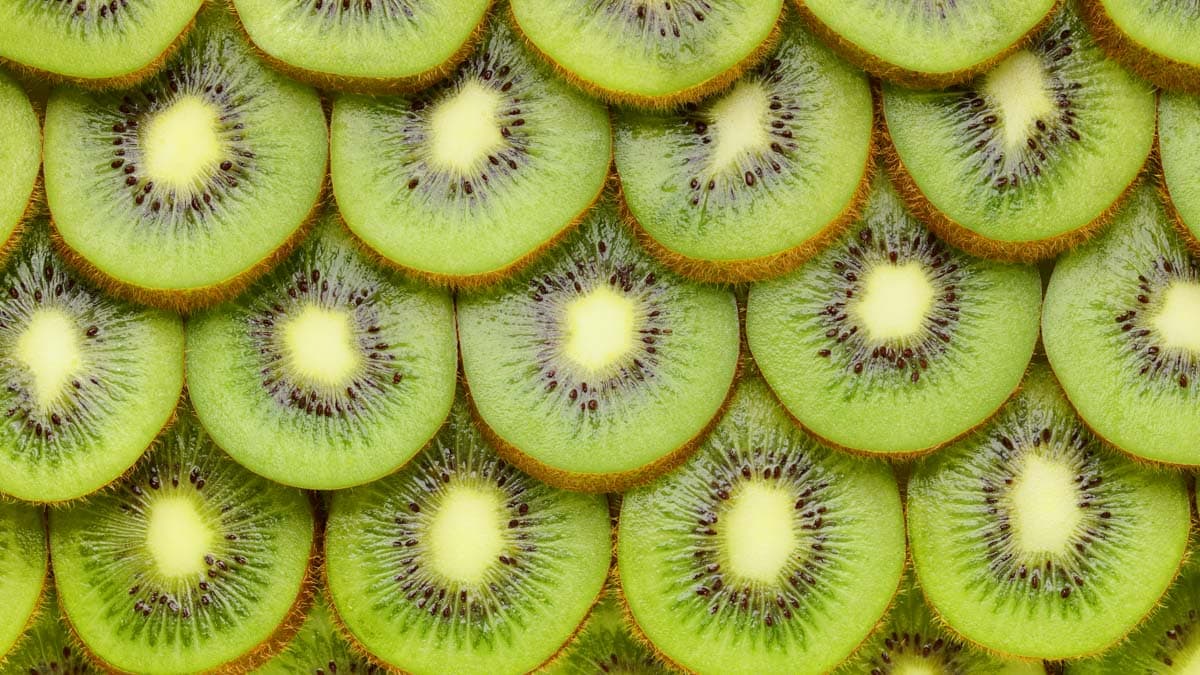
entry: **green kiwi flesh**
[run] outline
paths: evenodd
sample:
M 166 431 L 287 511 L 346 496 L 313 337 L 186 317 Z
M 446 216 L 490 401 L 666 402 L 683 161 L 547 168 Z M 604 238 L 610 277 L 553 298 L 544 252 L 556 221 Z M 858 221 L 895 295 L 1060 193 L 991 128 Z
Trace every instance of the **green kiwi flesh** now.
M 795 427 L 760 379 L 744 376 L 726 414 L 694 456 L 678 470 L 624 496 L 619 521 L 617 562 L 621 586 L 636 625 L 667 658 L 690 670 L 708 673 L 825 673 L 851 654 L 881 619 L 900 583 L 905 557 L 902 505 L 895 477 L 887 463 L 830 450 Z
M 5 656 L 19 641 L 40 602 L 48 571 L 47 545 L 42 509 L 22 503 L 0 501 L 0 597 L 5 598 L 0 612 L 0 668 L 5 660 Z
M 888 83 L 883 86 L 883 113 L 896 155 L 894 165 L 915 211 L 953 244 L 982 256 L 1028 261 L 1048 258 L 1093 233 L 1137 177 L 1152 148 L 1155 131 L 1155 91 L 1108 59 L 1090 37 L 1070 2 L 1037 39 L 970 83 L 935 92 L 911 91 Z
M 1200 97 L 1170 92 L 1162 92 L 1159 101 L 1159 144 L 1163 179 L 1169 205 L 1180 226 L 1180 230 L 1196 254 L 1200 256 L 1200 186 L 1194 178 L 1200 171 Z
M 1154 470 L 1106 447 L 1078 419 L 1048 367 L 1034 364 L 1019 393 L 992 422 L 973 435 L 918 463 L 908 484 L 908 533 L 917 577 L 936 614 L 957 633 L 997 653 L 1029 658 L 1064 659 L 1097 654 L 1123 638 L 1155 607 L 1177 573 L 1186 551 L 1190 520 L 1189 494 L 1182 474 Z
M 579 634 L 549 666 L 539 672 L 545 675 L 596 675 L 600 673 L 608 673 L 632 675 L 669 675 L 680 671 L 662 660 L 652 649 L 636 636 L 634 628 L 626 614 L 618 589 L 612 588 L 606 592 L 597 603 Z
M 681 272 L 704 280 L 739 281 L 777 275 L 815 253 L 834 230 L 848 221 L 865 190 L 873 140 L 873 109 L 867 77 L 831 53 L 804 29 L 798 18 L 787 19 L 779 42 L 765 61 L 738 80 L 730 90 L 699 105 L 662 112 L 625 109 L 616 111 L 615 159 L 625 201 L 636 220 L 651 238 L 651 250 Z
M 674 465 L 718 414 L 734 379 L 739 353 L 738 319 L 735 298 L 730 290 L 689 282 L 666 269 L 640 248 L 610 201 L 595 206 L 572 235 L 527 272 L 497 288 L 459 296 L 457 305 L 463 369 L 474 407 L 506 458 L 548 483 L 572 489 L 608 491 L 647 481 Z
M 309 561 L 313 553 L 315 529 L 312 507 L 303 492 L 272 483 L 241 468 L 214 445 L 185 404 L 175 422 L 129 475 L 85 504 L 52 511 L 49 518 L 50 544 L 60 601 L 69 622 L 90 653 L 113 669 L 146 673 L 200 672 L 252 661 L 271 648 L 281 628 L 300 618 L 293 615 L 307 594 Z
M 338 489 L 367 482 L 397 470 L 435 434 L 451 408 L 456 384 L 457 360 L 453 306 L 449 293 L 413 283 L 394 271 L 380 268 L 362 254 L 334 212 L 323 216 L 311 235 L 292 256 L 235 299 L 191 317 L 187 326 L 188 388 L 200 419 L 218 444 L 245 467 L 280 483 L 312 489 Z
M 331 127 L 331 179 L 339 208 L 351 230 L 389 261 L 423 276 L 454 285 L 476 285 L 509 275 L 509 268 L 525 262 L 573 223 L 603 189 L 611 159 L 611 131 L 606 108 L 561 81 L 529 51 L 504 20 L 494 19 L 477 53 L 461 65 L 451 79 L 412 96 L 374 98 L 344 95 L 335 98 Z
M 19 645 L 6 660 L 0 656 L 0 670 L 7 673 L 26 675 L 100 675 L 106 671 L 92 661 L 72 633 L 61 613 L 55 592 L 51 586 L 47 591 L 38 615 Z
M 539 482 L 500 459 L 475 427 L 464 399 L 457 401 L 445 428 L 421 454 L 401 471 L 374 483 L 334 493 L 331 501 L 325 547 L 328 588 L 335 610 L 355 643 L 385 663 L 410 673 L 517 673 L 532 670 L 555 655 L 583 621 L 602 590 L 612 556 L 608 512 L 605 497 L 558 490 Z
M 1141 187 L 1101 237 L 1059 259 L 1047 287 L 1042 332 L 1047 356 L 1070 399 L 1088 425 L 1102 438 L 1137 457 L 1173 464 L 1200 465 L 1200 263 L 1188 253 L 1152 186 Z
M 28 501 L 59 502 L 86 495 L 113 481 L 136 462 L 171 417 L 183 385 L 184 334 L 181 321 L 177 316 L 115 300 L 83 281 L 53 252 L 48 222 L 42 219 L 32 221 L 0 276 L 0 360 L 5 384 L 0 389 L 0 491 Z
M 749 347 L 768 382 L 797 421 L 819 437 L 840 446 L 873 453 L 910 454 L 929 450 L 960 436 L 992 415 L 1017 388 L 1037 341 L 1042 283 L 1033 267 L 977 259 L 948 246 L 908 212 L 885 177 L 877 177 L 862 217 L 834 244 L 789 275 L 752 285 L 747 303 L 746 328 Z
M 315 206 L 322 189 L 327 161 L 327 136 L 323 112 L 316 92 L 277 75 L 259 64 L 225 12 L 215 6 L 205 10 L 177 55 L 168 62 L 164 71 L 136 89 L 90 94 L 68 86 L 55 90 L 48 101 L 45 130 L 45 184 L 48 202 L 59 234 L 85 267 L 137 300 L 173 308 L 185 308 L 219 298 L 225 289 L 246 276 L 294 236 Z
M 5 242 L 10 242 L 20 223 L 28 211 L 40 168 L 41 150 L 41 136 L 40 123 L 29 99 L 19 83 L 0 69 L 0 138 L 5 139 L 0 145 L 0 176 L 5 177 L 0 183 L 0 250 L 5 249 Z
M 1136 0 L 1097 0 L 1083 4 L 1092 32 L 1110 55 L 1138 75 L 1165 89 L 1176 89 L 1200 93 L 1200 5 L 1186 0 L 1162 0 L 1149 2 Z
M 323 597 L 318 597 L 314 602 L 300 629 L 284 650 L 261 667 L 253 671 L 257 675 L 294 675 L 298 673 L 314 673 L 375 675 L 386 672 L 384 668 L 373 663 L 365 656 L 354 649 L 343 637 L 335 621 L 332 611 Z

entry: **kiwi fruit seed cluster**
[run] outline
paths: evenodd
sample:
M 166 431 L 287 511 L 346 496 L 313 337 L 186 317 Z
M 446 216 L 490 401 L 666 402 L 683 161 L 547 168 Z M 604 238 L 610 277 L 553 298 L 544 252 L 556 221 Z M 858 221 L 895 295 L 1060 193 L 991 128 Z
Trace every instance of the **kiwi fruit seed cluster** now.
M 1196 0 L 0 0 L 0 674 L 176 673 L 565 675 L 738 674 L 935 675 L 1200 673 L 1200 531 L 1193 531 L 1200 455 L 1200 3 Z

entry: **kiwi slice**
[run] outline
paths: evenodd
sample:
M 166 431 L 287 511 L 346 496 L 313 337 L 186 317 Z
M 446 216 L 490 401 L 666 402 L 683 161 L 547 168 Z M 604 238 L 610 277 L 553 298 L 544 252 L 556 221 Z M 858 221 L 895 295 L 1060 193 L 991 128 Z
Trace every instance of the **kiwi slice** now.
M 1017 48 L 1046 23 L 1059 3 L 1055 0 L 984 0 L 976 2 L 887 0 L 797 0 L 797 4 L 816 32 L 858 66 L 883 79 L 918 88 L 941 88 L 960 83 L 989 68 Z
M 929 450 L 960 436 L 992 415 L 1015 390 L 1033 353 L 1037 338 L 1042 285 L 1036 268 L 977 259 L 948 246 L 906 210 L 887 179 L 877 177 L 861 220 L 831 246 L 790 275 L 752 286 L 747 303 L 746 330 L 749 346 L 764 375 L 789 411 L 810 431 L 834 445 L 873 453 L 910 454 Z
M 1082 4 L 1089 27 L 1096 40 L 1106 52 L 1136 74 L 1165 89 L 1176 89 L 1200 93 L 1200 5 L 1191 0 L 1094 0 Z
M 968 84 L 934 92 L 910 91 L 889 83 L 883 86 L 883 117 L 893 144 L 890 162 L 904 195 L 917 215 L 953 244 L 978 255 L 1028 262 L 1048 258 L 1085 239 L 1103 225 L 1136 179 L 1154 144 L 1156 110 L 1154 90 L 1108 59 L 1090 37 L 1070 0 L 1037 39 Z
M 576 232 L 530 271 L 496 289 L 458 296 L 458 315 L 463 368 L 474 406 L 503 457 L 540 479 L 556 486 L 588 491 L 615 491 L 646 481 L 680 463 L 721 409 L 736 373 L 739 354 L 738 313 L 731 291 L 693 283 L 672 273 L 640 249 L 609 200 L 592 209 Z
M 0 491 L 28 501 L 59 502 L 87 495 L 116 479 L 136 462 L 171 416 L 182 389 L 184 337 L 179 317 L 112 299 L 76 276 L 52 250 L 48 223 L 39 218 L 31 223 L 0 278 L 0 373 L 4 373 L 0 401 L 4 422 L 0 427 Z
M 367 656 L 359 653 L 342 637 L 331 610 L 323 597 L 318 597 L 313 604 L 298 633 L 281 653 L 253 672 L 257 675 L 293 675 L 299 673 L 314 673 L 334 675 L 352 674 L 373 675 L 385 673 L 386 669 L 373 663 Z
M 198 415 L 217 443 L 242 465 L 277 482 L 312 489 L 336 489 L 364 483 L 390 473 L 410 459 L 435 433 L 449 413 L 456 385 L 457 357 L 453 305 L 448 292 L 417 285 L 394 272 L 376 267 L 360 253 L 334 212 L 327 213 L 307 241 L 287 260 L 237 298 L 190 318 L 187 329 L 188 387 Z
M 1200 262 L 1187 251 L 1152 187 L 1141 187 L 1102 237 L 1060 258 L 1049 281 L 1042 322 L 1043 339 L 1047 356 L 1078 413 L 1101 438 L 1138 457 L 1173 464 L 1200 465 L 1200 298 Z
M 143 303 L 183 310 L 230 295 L 270 262 L 298 231 L 320 196 L 326 167 L 327 139 L 324 115 L 316 92 L 286 79 L 260 65 L 236 31 L 233 19 L 215 4 L 200 16 L 197 26 L 161 74 L 135 89 L 97 95 L 66 86 L 51 93 L 45 123 L 45 187 L 55 226 L 77 263 L 102 283 Z
M 4 71 L 0 69 L 0 138 L 5 139 L 0 145 L 0 176 L 5 177 L 0 183 L 0 253 L 4 253 L 15 240 L 14 234 L 22 220 L 30 211 L 41 160 L 41 135 L 40 124 L 31 102 L 19 83 Z
M 291 630 L 293 614 L 302 613 L 315 530 L 312 508 L 303 492 L 276 484 L 244 470 L 216 447 L 184 403 L 173 426 L 162 434 L 143 461 L 109 490 L 82 504 L 49 513 L 51 552 L 61 604 L 73 629 L 93 655 L 114 669 L 146 673 L 199 672 L 259 659 L 269 654 Z
M 661 108 L 700 99 L 724 88 L 768 52 L 777 35 L 777 23 L 783 8 L 783 0 L 735 0 L 727 3 L 708 0 L 673 0 L 666 2 L 639 0 L 614 0 L 606 3 L 593 0 L 510 0 L 511 16 L 531 44 L 574 84 L 611 102 Z
M 444 76 L 469 53 L 492 0 L 436 0 L 432 2 L 405 0 L 339 2 L 335 0 L 232 0 L 242 26 L 267 61 L 288 74 L 326 88 L 367 93 L 381 93 L 426 85 Z
M 382 661 L 410 673 L 512 673 L 529 671 L 551 658 L 576 631 L 601 592 L 610 563 L 611 549 L 608 510 L 604 497 L 557 490 L 535 480 L 499 458 L 474 425 L 465 399 L 457 400 L 445 429 L 406 469 L 379 481 L 333 494 L 326 534 L 326 573 L 333 606 L 356 643 Z
M 718 673 L 824 673 L 847 657 L 867 637 L 886 610 L 901 579 L 905 555 L 902 507 L 895 477 L 886 463 L 830 450 L 795 427 L 761 380 L 751 375 L 743 378 L 725 415 L 695 455 L 674 472 L 625 495 L 620 514 L 617 555 L 620 583 L 638 629 L 669 659 L 690 670 Z
M 908 530 L 916 573 L 933 610 L 957 633 L 996 652 L 1028 658 L 1065 659 L 1098 653 L 1122 638 L 1150 612 L 1177 573 L 1187 545 L 1190 518 L 1188 492 L 1183 476 L 1141 465 L 1105 447 L 1077 417 L 1048 368 L 1035 363 L 1018 394 L 992 422 L 968 438 L 918 463 L 908 484 Z
M 547 675 L 598 675 L 604 673 L 635 675 L 667 675 L 680 672 L 635 635 L 635 629 L 626 614 L 616 587 L 607 590 L 593 609 L 581 632 L 549 666 L 538 672 Z
M 48 571 L 47 547 L 42 509 L 25 504 L 0 501 L 0 598 L 4 599 L 0 612 L 0 667 L 2 667 L 6 654 L 16 645 L 39 604 Z
M 56 594 L 52 587 L 47 589 L 46 597 L 39 615 L 17 648 L 5 659 L 0 656 L 0 668 L 6 673 L 19 673 L 23 675 L 100 675 L 106 671 L 93 662 L 72 634 L 59 609 Z
M 335 100 L 331 125 L 331 178 L 338 205 L 351 230 L 388 260 L 427 279 L 457 286 L 475 286 L 506 277 L 563 233 L 596 198 L 604 185 L 611 158 L 611 132 L 606 108 L 558 80 L 549 68 L 537 61 L 507 24 L 496 18 L 477 53 L 461 66 L 453 79 L 410 96 L 377 98 L 343 95 Z
M 1196 255 L 1200 255 L 1200 181 L 1195 180 L 1200 171 L 1200 97 L 1163 91 L 1159 100 L 1159 127 L 1158 133 L 1164 192 L 1170 212 L 1186 242 Z
M 683 274 L 711 281 L 745 281 L 783 274 L 824 247 L 853 217 L 866 193 L 873 140 L 873 109 L 867 77 L 835 56 L 806 32 L 797 18 L 785 20 L 780 41 L 766 61 L 742 77 L 729 91 L 698 106 L 689 106 L 666 112 L 618 110 L 614 148 L 625 204 L 648 236 L 641 239 L 652 252 Z
M 156 71 L 183 33 L 187 32 L 203 0 L 73 0 L 48 4 L 31 0 L 8 0 L 0 4 L 0 58 L 8 59 L 20 65 L 93 87 L 116 87 L 132 85 Z

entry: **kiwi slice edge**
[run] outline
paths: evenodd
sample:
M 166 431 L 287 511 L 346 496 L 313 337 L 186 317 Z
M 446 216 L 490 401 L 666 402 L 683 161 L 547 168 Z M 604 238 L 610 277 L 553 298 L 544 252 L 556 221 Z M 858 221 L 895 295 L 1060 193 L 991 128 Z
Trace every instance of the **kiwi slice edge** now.
M 1121 28 L 1105 9 L 1103 0 L 1081 2 L 1081 13 L 1094 39 L 1108 55 L 1139 76 L 1166 90 L 1177 90 L 1200 95 L 1200 65 L 1183 62 L 1161 53 L 1140 42 Z

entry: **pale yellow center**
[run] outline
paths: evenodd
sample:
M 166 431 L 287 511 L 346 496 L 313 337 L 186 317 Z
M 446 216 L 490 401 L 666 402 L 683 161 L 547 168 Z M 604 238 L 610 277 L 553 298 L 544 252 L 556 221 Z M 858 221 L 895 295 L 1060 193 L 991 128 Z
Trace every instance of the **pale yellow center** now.
M 16 345 L 16 357 L 28 370 L 32 377 L 34 400 L 39 408 L 44 409 L 56 401 L 83 362 L 80 330 L 66 314 L 56 309 L 41 309 L 34 312 L 28 325 L 18 338 Z
M 565 353 L 576 364 L 593 372 L 603 370 L 631 351 L 635 344 L 635 312 L 633 302 L 605 286 L 601 286 L 572 301 L 567 307 L 565 319 Z
M 1200 637 L 1193 631 L 1188 637 L 1187 643 L 1181 647 L 1179 651 L 1171 654 L 1172 666 L 1162 671 L 1182 675 L 1200 675 Z
M 943 675 L 945 670 L 940 663 L 910 655 L 906 654 L 894 658 L 893 667 L 890 672 L 894 675 Z
M 869 338 L 881 341 L 907 338 L 916 334 L 921 328 L 934 301 L 934 289 L 928 277 L 918 262 L 907 262 L 899 265 L 883 264 L 877 266 L 868 273 L 858 300 L 851 305 L 851 309 L 860 324 L 866 331 Z
M 144 128 L 142 140 L 144 151 L 143 168 L 147 176 L 156 183 L 175 188 L 188 188 L 214 170 L 222 155 L 222 145 L 219 135 L 219 113 L 213 105 L 197 97 L 189 96 L 181 99 L 152 117 Z
M 293 318 L 285 323 L 282 330 L 283 339 L 290 367 L 298 375 L 312 382 L 332 386 L 342 385 L 353 375 L 362 358 L 356 344 L 350 317 L 344 312 L 330 310 L 316 305 L 308 305 Z
M 1006 146 L 1013 148 L 1024 145 L 1038 119 L 1048 116 L 1054 109 L 1054 100 L 1047 86 L 1045 73 L 1040 59 L 1030 51 L 1022 50 L 1010 56 L 987 75 L 982 90 L 997 104 L 1000 114 L 1000 124 Z
M 738 491 L 718 525 L 728 559 L 729 571 L 744 579 L 769 583 L 777 580 L 797 548 L 799 538 L 797 534 L 794 505 L 787 491 L 773 486 L 757 483 L 748 483 Z
M 1018 547 L 1026 553 L 1065 553 L 1074 532 L 1082 517 L 1079 507 L 1074 474 L 1067 465 L 1031 454 L 1025 459 L 1010 495 L 1012 525 Z
M 175 578 L 200 574 L 206 567 L 204 556 L 209 553 L 214 534 L 204 522 L 193 501 L 183 496 L 172 496 L 157 500 L 151 505 L 146 537 L 146 546 L 154 561 L 158 572 L 163 576 Z
M 715 143 L 710 160 L 714 170 L 720 170 L 736 162 L 751 151 L 769 145 L 770 137 L 768 130 L 769 100 L 761 85 L 755 82 L 744 81 L 713 105 L 711 132 Z
M 1200 284 L 1189 282 L 1176 282 L 1167 289 L 1163 304 L 1153 319 L 1154 326 L 1161 335 L 1165 346 L 1183 349 L 1200 355 Z
M 502 101 L 498 93 L 473 81 L 468 81 L 454 94 L 437 104 L 431 115 L 431 151 L 433 160 L 441 166 L 465 173 L 472 170 L 483 159 L 504 144 L 498 120 L 499 107 Z
M 492 565 L 496 564 L 504 548 L 503 532 L 505 524 L 499 495 L 466 486 L 448 491 L 433 517 L 429 532 L 429 545 L 434 569 L 447 579 L 464 583 L 479 583 Z

